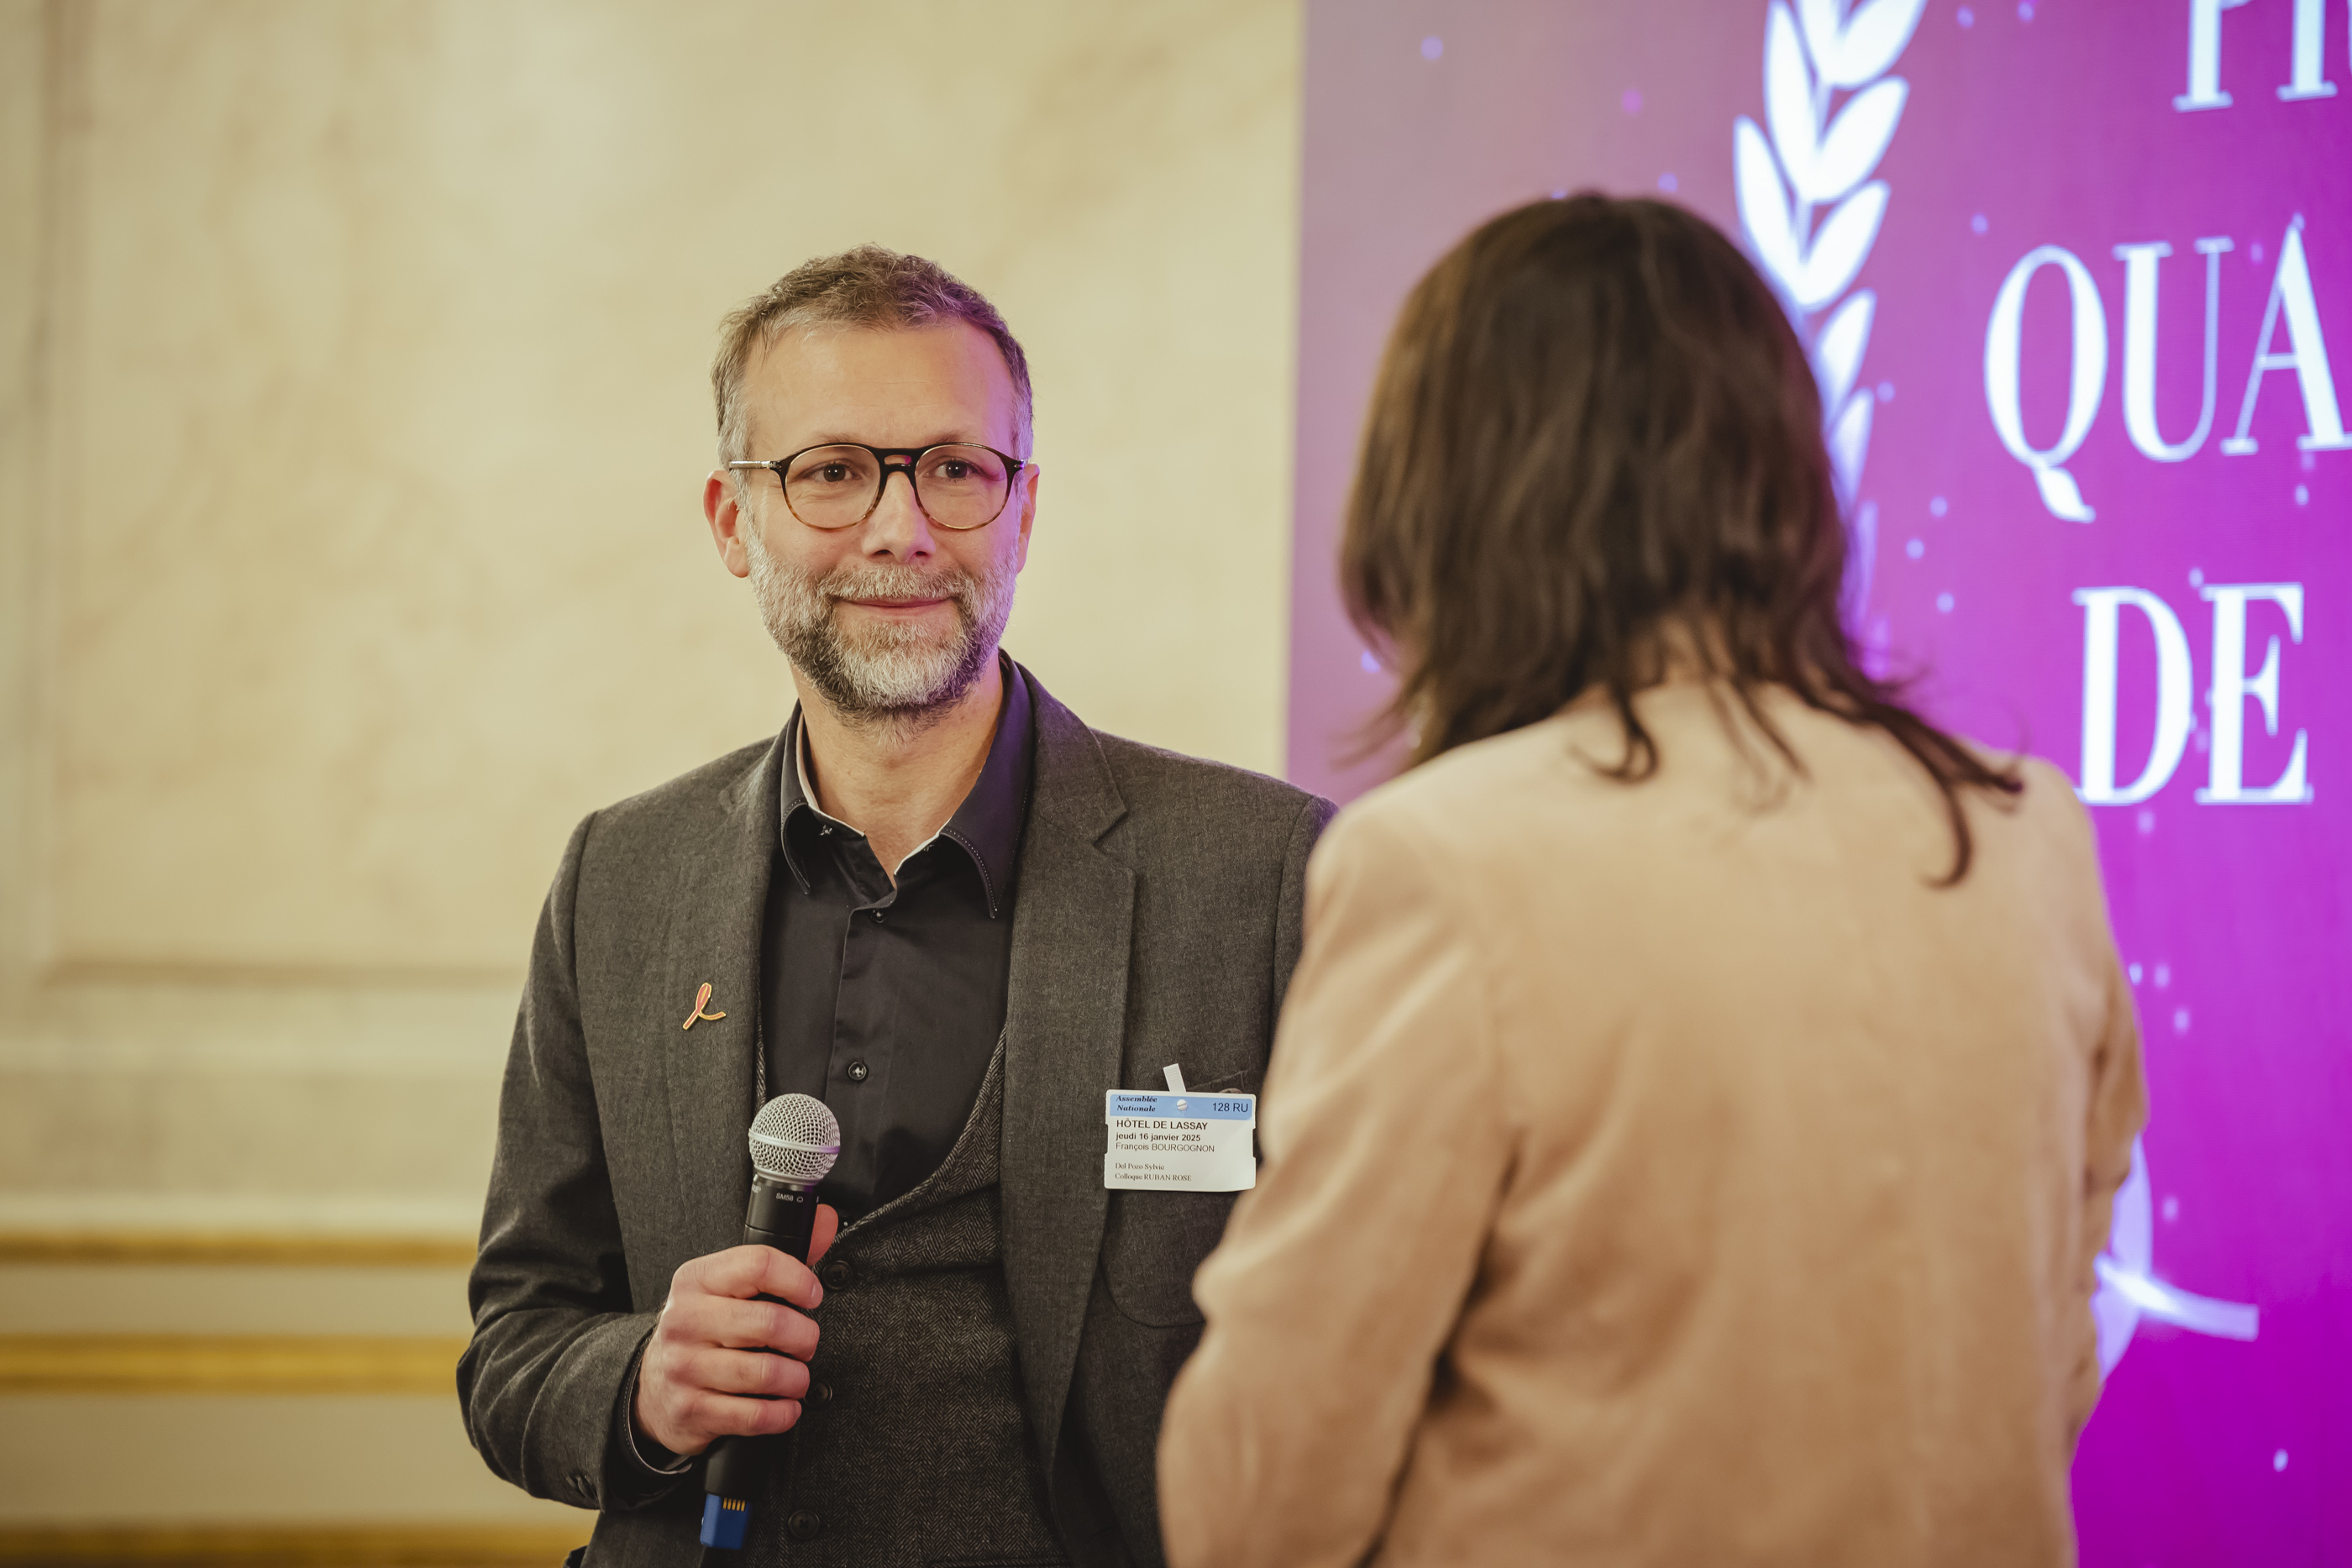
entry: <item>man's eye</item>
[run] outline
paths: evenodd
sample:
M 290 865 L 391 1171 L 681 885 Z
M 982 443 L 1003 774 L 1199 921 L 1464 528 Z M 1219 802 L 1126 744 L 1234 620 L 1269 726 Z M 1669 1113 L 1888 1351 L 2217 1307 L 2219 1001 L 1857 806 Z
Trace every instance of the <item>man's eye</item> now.
M 950 460 L 940 465 L 937 472 L 940 477 L 950 480 L 962 480 L 971 476 L 971 465 L 964 460 Z
M 845 481 L 849 476 L 848 467 L 843 464 L 835 463 L 824 465 L 816 471 L 816 476 L 826 483 L 840 483 Z

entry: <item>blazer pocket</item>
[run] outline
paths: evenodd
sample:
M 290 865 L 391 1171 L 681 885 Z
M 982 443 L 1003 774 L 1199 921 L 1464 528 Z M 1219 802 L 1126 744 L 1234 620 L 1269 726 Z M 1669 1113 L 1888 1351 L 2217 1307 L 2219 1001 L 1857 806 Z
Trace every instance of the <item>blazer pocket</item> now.
M 1192 1296 L 1192 1281 L 1200 1265 L 1219 1242 L 1238 1192 L 1203 1193 L 1122 1191 L 1110 1194 L 1102 1264 L 1111 1300 L 1122 1315 L 1144 1326 L 1167 1328 L 1199 1324 L 1203 1319 Z M 1263 1070 L 1254 1068 L 1187 1085 L 1186 1095 L 1256 1092 Z

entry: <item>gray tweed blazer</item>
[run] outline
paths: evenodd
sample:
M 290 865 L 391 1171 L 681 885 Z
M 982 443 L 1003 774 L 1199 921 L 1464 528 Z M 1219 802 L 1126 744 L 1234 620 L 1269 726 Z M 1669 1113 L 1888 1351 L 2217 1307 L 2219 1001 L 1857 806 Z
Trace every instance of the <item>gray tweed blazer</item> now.
M 1093 732 L 1016 664 L 1034 700 L 1035 773 L 1019 867 L 1006 1027 L 1001 1164 L 1003 1255 L 1028 1420 L 1065 1542 L 1078 1563 L 1160 1563 L 1153 1456 L 1166 1390 L 1201 1333 L 1190 1281 L 1222 1233 L 1232 1195 L 1105 1192 L 1105 1092 L 1160 1086 L 1165 1065 L 1180 1063 L 1192 1088 L 1254 1091 L 1262 1080 L 1277 1012 L 1300 946 L 1305 862 L 1333 807 L 1277 780 Z M 775 830 L 780 741 L 748 747 L 589 817 L 572 834 L 541 915 L 502 1089 L 498 1145 L 471 1292 L 475 1329 L 457 1376 L 468 1435 L 493 1471 L 534 1494 L 605 1511 L 596 1534 L 631 1562 L 693 1563 L 699 1552 L 687 1500 L 647 1491 L 614 1420 L 621 1389 L 680 1263 L 740 1243 L 753 1106 L 761 924 Z M 705 981 L 722 1020 L 680 1029 Z

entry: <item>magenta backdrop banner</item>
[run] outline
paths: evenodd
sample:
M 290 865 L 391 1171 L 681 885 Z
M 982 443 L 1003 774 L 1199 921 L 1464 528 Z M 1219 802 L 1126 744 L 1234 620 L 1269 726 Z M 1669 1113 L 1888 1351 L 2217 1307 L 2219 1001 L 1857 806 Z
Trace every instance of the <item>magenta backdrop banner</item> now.
M 1984 741 L 2046 756 L 2072 776 L 2096 821 L 2115 923 L 2144 1023 L 2153 1113 L 2103 1265 L 2098 1312 L 2109 1381 L 2075 1465 L 2084 1562 L 2113 1566 L 2352 1563 L 2352 6 L 2336 0 L 1874 0 L 1315 2 L 1308 28 L 1290 750 L 1293 779 L 1344 799 L 1381 776 L 1343 755 L 1388 685 L 1342 615 L 1332 582 L 1336 534 L 1366 394 L 1386 329 L 1414 278 L 1471 225 L 1510 204 L 1576 189 L 1668 195 L 1723 225 L 1774 278 L 1813 349 L 1855 540 L 1853 623 L 1878 668 L 1916 674 L 1929 711 Z

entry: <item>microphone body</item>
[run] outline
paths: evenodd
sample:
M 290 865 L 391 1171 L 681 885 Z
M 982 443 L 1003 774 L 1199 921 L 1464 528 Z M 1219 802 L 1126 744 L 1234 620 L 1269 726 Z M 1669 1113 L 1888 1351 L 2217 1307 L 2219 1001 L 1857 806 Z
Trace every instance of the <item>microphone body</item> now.
M 801 1184 L 756 1173 L 751 1189 L 743 1232 L 743 1243 L 769 1246 L 805 1263 L 811 1244 L 817 1204 L 815 1181 Z
M 830 1110 L 810 1096 L 791 1093 L 770 1101 L 753 1125 L 751 1141 L 755 1169 L 743 1227 L 744 1244 L 768 1246 L 806 1263 L 818 1203 L 816 1188 L 837 1157 L 839 1128 Z M 767 1465 L 771 1446 L 761 1439 L 720 1437 L 710 1446 L 705 1464 L 705 1503 L 699 1541 L 707 1549 L 735 1551 L 742 1547 L 750 1527 L 751 1503 Z M 759 1299 L 788 1304 L 763 1293 Z

